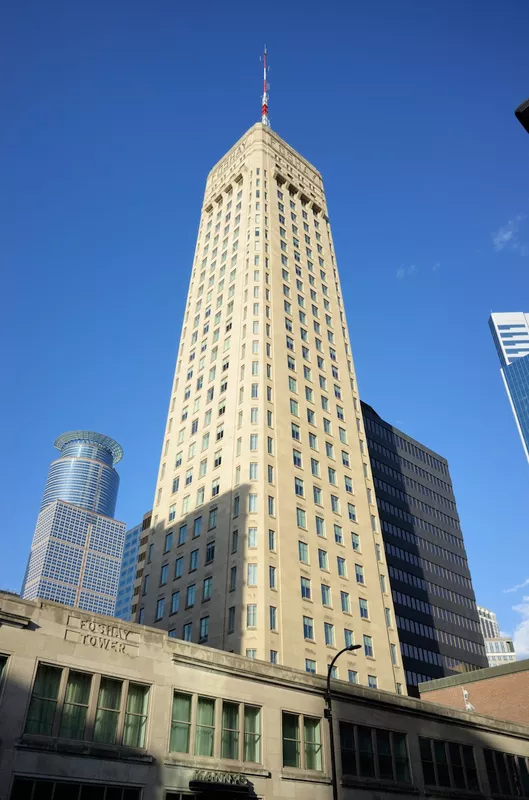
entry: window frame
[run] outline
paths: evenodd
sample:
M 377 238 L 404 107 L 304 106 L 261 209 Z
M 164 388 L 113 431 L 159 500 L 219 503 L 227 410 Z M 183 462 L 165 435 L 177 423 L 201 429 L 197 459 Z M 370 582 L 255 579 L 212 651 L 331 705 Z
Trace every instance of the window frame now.
M 149 744 L 150 724 L 152 709 L 153 684 L 147 682 L 85 669 L 61 665 L 44 659 L 37 661 L 34 671 L 28 705 L 24 720 L 24 734 L 29 735 L 57 739 L 67 738 L 72 741 L 124 747 L 145 750 Z M 44 733 L 27 731 L 28 721 L 38 670 L 40 666 L 61 670 L 50 733 Z M 90 677 L 90 685 L 84 730 L 82 738 L 71 739 L 60 735 L 60 731 L 66 699 L 66 694 L 70 673 L 79 673 Z M 119 682 L 121 686 L 120 693 L 119 708 L 115 709 L 117 713 L 117 722 L 114 742 L 102 742 L 94 738 L 101 683 L 103 679 Z M 130 686 L 140 686 L 147 689 L 147 700 L 145 714 L 139 715 L 145 717 L 145 725 L 143 729 L 143 740 L 141 745 L 135 744 L 129 744 L 125 742 L 126 731 L 125 726 L 127 714 L 136 713 L 127 710 Z
M 197 759 L 206 759 L 227 761 L 233 764 L 248 764 L 263 765 L 263 707 L 254 703 L 249 703 L 229 697 L 220 697 L 202 693 L 189 692 L 173 685 L 172 690 L 172 700 L 169 718 L 169 727 L 167 745 L 167 752 L 172 757 L 188 757 L 193 763 Z M 206 726 L 212 729 L 212 755 L 199 755 L 197 743 L 198 715 L 198 707 L 200 699 L 213 702 L 213 726 Z M 238 706 L 237 751 L 237 758 L 232 758 L 223 754 L 223 733 L 225 729 L 223 725 L 223 712 L 224 704 L 230 704 Z M 173 725 L 176 722 L 188 725 L 187 746 L 187 751 L 171 750 Z M 183 720 L 176 720 L 173 716 L 173 703 L 176 695 L 189 698 L 189 721 Z M 246 709 L 258 709 L 258 732 L 251 732 L 246 729 Z M 247 758 L 247 735 L 255 736 L 257 743 L 258 757 L 257 761 Z

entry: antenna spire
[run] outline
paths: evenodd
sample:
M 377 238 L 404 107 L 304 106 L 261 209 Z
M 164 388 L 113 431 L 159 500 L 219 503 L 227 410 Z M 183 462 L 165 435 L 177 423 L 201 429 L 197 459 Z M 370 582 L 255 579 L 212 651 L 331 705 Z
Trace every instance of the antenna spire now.
M 263 61 L 264 65 L 263 82 L 262 109 L 261 107 L 261 121 L 264 126 L 270 127 L 270 122 L 268 116 L 268 91 L 267 75 L 268 71 L 267 62 L 267 49 L 265 44 L 264 48 Z

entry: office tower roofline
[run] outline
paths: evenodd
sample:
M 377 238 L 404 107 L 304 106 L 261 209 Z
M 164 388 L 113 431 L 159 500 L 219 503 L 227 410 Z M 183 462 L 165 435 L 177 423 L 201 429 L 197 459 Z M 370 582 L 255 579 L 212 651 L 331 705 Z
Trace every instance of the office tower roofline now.
M 110 437 L 93 431 L 81 430 L 77 430 L 64 433 L 55 440 L 54 447 L 61 451 L 66 444 L 77 441 L 81 441 L 99 445 L 108 451 L 112 455 L 114 467 L 123 457 L 123 449 L 120 444 Z
M 211 169 L 208 174 L 208 179 L 214 173 L 221 167 L 228 166 L 234 159 L 238 150 L 240 149 L 248 136 L 257 131 L 262 131 L 284 148 L 285 152 L 290 153 L 297 161 L 301 161 L 310 171 L 316 175 L 322 183 L 321 189 L 323 185 L 322 173 L 309 161 L 284 140 L 278 132 L 259 121 L 255 123 L 249 128 L 245 132 Z
M 418 440 L 415 439 L 401 429 L 390 423 L 378 414 L 378 412 L 369 404 L 362 400 L 361 401 L 361 407 L 376 417 L 387 428 L 405 437 L 407 440 L 416 445 L 443 463 L 448 465 L 447 459 L 436 451 L 428 447 Z

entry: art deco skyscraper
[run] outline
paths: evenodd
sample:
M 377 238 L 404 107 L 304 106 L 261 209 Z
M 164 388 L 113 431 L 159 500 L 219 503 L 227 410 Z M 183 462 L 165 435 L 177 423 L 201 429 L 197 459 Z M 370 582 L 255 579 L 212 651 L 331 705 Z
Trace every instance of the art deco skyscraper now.
M 338 677 L 393 691 L 405 690 L 391 596 L 351 351 L 321 174 L 268 127 L 266 116 L 240 139 L 208 175 L 154 501 L 153 524 L 142 540 L 135 605 L 138 621 L 168 629 L 171 635 L 324 675 L 336 650 L 356 641 L 363 648 L 338 660 Z

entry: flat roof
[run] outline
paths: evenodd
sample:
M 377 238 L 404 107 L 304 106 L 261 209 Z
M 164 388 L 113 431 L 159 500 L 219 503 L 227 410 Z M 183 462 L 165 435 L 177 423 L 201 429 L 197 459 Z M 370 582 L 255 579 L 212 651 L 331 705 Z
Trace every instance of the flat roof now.
M 525 659 L 506 663 L 498 666 L 484 668 L 470 672 L 454 675 L 418 684 L 420 693 L 474 682 L 491 679 L 505 675 L 529 670 L 529 659 Z

